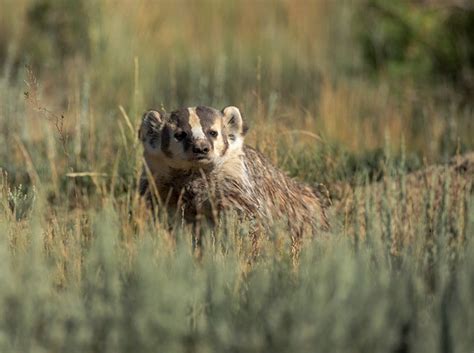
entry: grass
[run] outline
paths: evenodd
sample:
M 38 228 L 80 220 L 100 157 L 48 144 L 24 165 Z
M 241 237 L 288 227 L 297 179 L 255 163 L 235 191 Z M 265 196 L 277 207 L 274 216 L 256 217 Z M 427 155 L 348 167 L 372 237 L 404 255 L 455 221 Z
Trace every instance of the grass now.
M 449 85 L 430 87 L 425 83 L 366 77 L 352 32 L 361 3 L 357 1 L 319 1 L 227 2 L 83 1 L 72 11 L 66 2 L 48 0 L 53 6 L 44 23 L 33 16 L 36 2 L 6 0 L 0 12 L 0 155 L 0 352 L 212 352 L 280 352 L 332 351 L 341 352 L 468 352 L 474 349 L 474 316 L 469 308 L 474 298 L 474 250 L 472 240 L 474 221 L 472 171 L 460 172 L 451 167 L 429 167 L 432 163 L 446 163 L 453 155 L 472 151 L 473 111 Z M 239 106 L 252 127 L 247 140 L 292 176 L 312 184 L 324 182 L 333 194 L 330 234 L 306 241 L 295 263 L 286 228 L 277 226 L 254 244 L 246 235 L 246 227 L 229 218 L 227 226 L 207 231 L 202 261 L 197 262 L 192 254 L 191 237 L 187 228 L 170 230 L 163 221 L 153 222 L 137 192 L 137 180 L 142 167 L 141 148 L 136 137 L 141 112 L 150 107 L 172 108 L 195 104 Z M 71 37 L 58 38 L 49 34 L 58 27 Z M 82 22 L 70 14 L 82 11 L 89 15 Z M 68 38 L 73 45 L 59 46 Z

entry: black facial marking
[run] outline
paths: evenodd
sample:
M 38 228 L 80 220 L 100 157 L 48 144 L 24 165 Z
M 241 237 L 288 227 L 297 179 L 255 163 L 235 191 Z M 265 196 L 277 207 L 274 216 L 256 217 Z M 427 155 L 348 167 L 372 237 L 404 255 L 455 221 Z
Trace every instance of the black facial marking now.
M 196 113 L 198 116 L 200 120 L 203 131 L 208 131 L 213 124 L 214 126 L 214 124 L 216 120 L 221 114 L 218 110 L 208 107 L 204 106 L 199 106 L 197 107 L 196 108 Z
M 170 121 L 175 124 L 178 128 L 185 132 L 189 135 L 191 131 L 191 127 L 189 123 L 189 112 L 187 108 L 183 108 L 172 112 L 170 116 Z
M 172 154 L 169 148 L 170 143 L 170 139 L 171 131 L 169 126 L 165 125 L 163 128 L 161 138 L 162 136 L 161 144 L 161 148 L 163 152 L 167 157 L 172 158 Z
M 214 138 L 218 137 L 218 132 L 214 137 L 210 132 L 211 127 L 215 124 L 216 120 L 221 116 L 221 112 L 213 108 L 208 107 L 204 106 L 197 106 L 196 109 L 196 113 L 199 117 L 202 128 L 205 133 L 210 144 L 212 149 L 214 148 Z
M 187 134 L 181 139 L 177 139 L 183 144 L 184 151 L 187 151 L 190 147 L 192 143 L 191 139 L 192 137 L 191 125 L 189 123 L 189 112 L 187 108 L 182 108 L 172 112 L 170 116 L 170 121 L 178 128 L 180 132 Z
M 186 139 L 187 133 L 183 131 L 179 131 L 174 134 L 174 137 L 179 141 L 183 140 L 185 137 Z
M 190 133 L 183 141 L 183 147 L 184 151 L 188 151 L 192 145 L 192 136 Z

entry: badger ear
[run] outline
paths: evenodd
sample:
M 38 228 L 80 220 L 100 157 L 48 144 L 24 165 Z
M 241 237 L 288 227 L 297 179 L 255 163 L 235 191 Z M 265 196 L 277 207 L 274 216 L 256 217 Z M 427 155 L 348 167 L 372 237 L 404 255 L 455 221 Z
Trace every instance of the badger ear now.
M 224 127 L 230 140 L 233 141 L 239 137 L 243 138 L 246 134 L 248 130 L 247 126 L 243 119 L 239 109 L 234 106 L 228 106 L 223 109 L 222 112 L 224 116 Z
M 142 122 L 139 131 L 139 138 L 143 143 L 151 136 L 155 135 L 159 132 L 163 122 L 162 114 L 155 110 L 148 110 L 143 114 L 142 118 Z

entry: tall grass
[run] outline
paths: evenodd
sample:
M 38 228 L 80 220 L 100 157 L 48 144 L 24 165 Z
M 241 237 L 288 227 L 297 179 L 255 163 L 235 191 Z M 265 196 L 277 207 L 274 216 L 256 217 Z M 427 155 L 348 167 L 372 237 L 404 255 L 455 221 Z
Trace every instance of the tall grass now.
M 209 233 L 205 238 L 203 257 L 198 263 L 192 253 L 190 234 L 176 230 L 170 233 L 159 223 L 148 222 L 137 204 L 132 212 L 110 196 L 103 197 L 100 211 L 55 209 L 53 215 L 38 191 L 35 198 L 25 196 L 21 191 L 7 190 L 4 184 L 2 193 L 2 215 L 0 307 L 2 311 L 0 326 L 2 351 L 72 351 L 90 352 L 171 351 L 355 351 L 422 351 L 464 352 L 472 346 L 473 316 L 468 308 L 473 298 L 472 200 L 469 190 L 442 207 L 433 208 L 429 188 L 424 189 L 428 196 L 419 200 L 427 217 L 420 217 L 401 233 L 400 227 L 405 221 L 397 218 L 403 211 L 404 203 L 396 204 L 397 193 L 387 191 L 380 209 L 371 193 L 358 195 L 362 205 L 356 208 L 368 222 L 336 218 L 330 235 L 305 243 L 296 268 L 292 260 L 288 235 L 284 228 L 277 228 L 260 239 L 260 255 L 255 259 L 250 239 L 235 225 Z M 407 194 L 421 190 L 408 187 Z

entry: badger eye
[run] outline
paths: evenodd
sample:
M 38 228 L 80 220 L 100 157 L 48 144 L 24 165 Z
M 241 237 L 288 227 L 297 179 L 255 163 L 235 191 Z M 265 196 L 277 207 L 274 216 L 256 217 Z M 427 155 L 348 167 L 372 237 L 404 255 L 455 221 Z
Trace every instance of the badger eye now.
M 174 135 L 175 138 L 179 141 L 183 140 L 187 135 L 186 132 L 182 131 L 178 132 L 177 131 Z
M 214 137 L 214 138 L 218 136 L 218 132 L 214 130 L 212 130 L 208 133 L 213 137 Z

